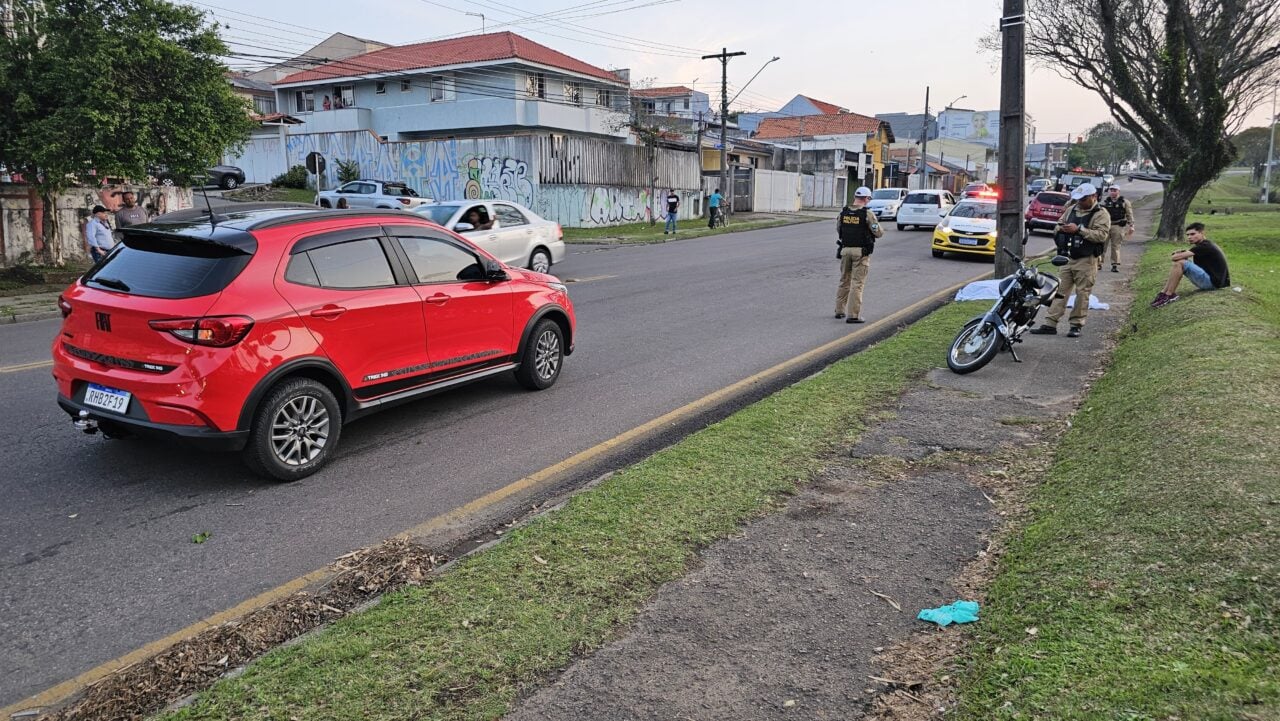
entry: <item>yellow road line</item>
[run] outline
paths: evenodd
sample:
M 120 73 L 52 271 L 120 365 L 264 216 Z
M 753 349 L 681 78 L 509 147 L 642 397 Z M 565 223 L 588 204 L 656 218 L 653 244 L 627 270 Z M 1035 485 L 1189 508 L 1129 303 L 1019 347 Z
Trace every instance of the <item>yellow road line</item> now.
M 395 538 L 417 538 L 441 530 L 520 492 L 536 487 L 572 469 L 597 459 L 606 453 L 656 430 L 708 409 L 752 385 L 786 373 L 836 349 L 856 343 L 864 337 L 911 315 L 921 308 L 950 296 L 969 282 L 986 278 L 991 273 L 984 273 L 945 289 L 877 321 L 871 322 L 853 332 L 714 392 L 483 496 L 455 509 L 396 534 Z M 0 720 L 22 710 L 53 705 L 118 670 L 143 660 L 199 633 L 262 607 L 331 576 L 332 571 L 326 566 L 262 593 L 229 609 L 219 612 L 117 658 L 106 662 L 75 677 L 0 710 Z
M 47 360 L 9 366 L 0 367 L 0 373 L 10 373 L 47 367 L 53 364 L 53 360 Z

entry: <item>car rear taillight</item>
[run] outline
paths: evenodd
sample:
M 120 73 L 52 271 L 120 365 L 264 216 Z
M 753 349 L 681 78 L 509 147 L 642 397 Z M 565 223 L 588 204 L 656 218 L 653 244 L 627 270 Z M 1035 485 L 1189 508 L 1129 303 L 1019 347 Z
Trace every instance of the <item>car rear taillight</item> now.
M 401 197 L 396 199 L 403 205 L 408 206 L 411 202 L 409 198 Z
M 72 306 L 64 297 L 60 295 L 57 300 L 57 304 L 63 318 L 68 317 L 72 312 Z
M 557 240 L 563 240 L 563 230 L 561 225 L 557 223 L 556 226 L 557 230 L 556 231 L 557 236 Z
M 219 316 L 213 317 L 154 320 L 148 323 L 153 330 L 169 333 L 180 340 L 197 345 L 216 347 L 226 347 L 234 345 L 244 338 L 251 329 L 254 323 L 253 319 L 243 316 Z

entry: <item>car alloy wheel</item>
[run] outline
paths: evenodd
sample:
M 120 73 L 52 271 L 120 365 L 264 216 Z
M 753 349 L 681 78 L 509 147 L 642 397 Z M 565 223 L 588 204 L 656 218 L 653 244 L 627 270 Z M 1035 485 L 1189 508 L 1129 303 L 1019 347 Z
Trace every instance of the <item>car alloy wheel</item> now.
M 222 187 L 227 190 L 231 190 L 236 188 L 239 184 L 237 179 L 233 177 L 225 177 L 222 182 Z
M 317 397 L 304 395 L 292 399 L 280 408 L 273 419 L 271 440 L 276 459 L 288 466 L 301 466 L 314 460 L 321 454 L 328 441 L 331 420 L 327 410 Z
M 552 263 L 548 252 L 540 248 L 533 252 L 530 259 L 530 269 L 536 272 L 543 273 L 547 273 L 551 270 Z
M 554 329 L 548 328 L 538 337 L 535 356 L 535 371 L 540 379 L 546 381 L 552 379 L 558 374 L 562 360 L 561 344 L 559 336 Z

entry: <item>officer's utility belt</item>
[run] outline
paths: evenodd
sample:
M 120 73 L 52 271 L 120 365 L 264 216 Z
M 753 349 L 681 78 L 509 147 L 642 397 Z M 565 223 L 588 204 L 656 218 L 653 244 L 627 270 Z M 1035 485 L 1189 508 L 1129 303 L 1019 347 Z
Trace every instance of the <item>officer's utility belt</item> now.
M 1117 221 L 1112 224 L 1120 227 L 1124 227 L 1128 225 L 1128 221 Z

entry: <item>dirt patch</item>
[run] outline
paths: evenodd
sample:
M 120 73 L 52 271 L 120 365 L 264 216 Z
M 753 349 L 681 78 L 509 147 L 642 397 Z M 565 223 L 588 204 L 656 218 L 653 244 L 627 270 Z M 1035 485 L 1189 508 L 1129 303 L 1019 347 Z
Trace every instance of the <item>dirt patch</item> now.
M 93 685 L 69 705 L 39 716 L 40 721 L 133 720 L 160 711 L 172 702 L 209 686 L 213 681 L 283 643 L 345 615 L 371 599 L 403 587 L 422 583 L 444 559 L 413 543 L 395 539 L 370 549 L 361 550 L 338 559 L 333 566 L 335 575 L 315 592 L 300 592 L 255 611 L 238 620 L 209 629 L 146 660 L 122 670 Z

